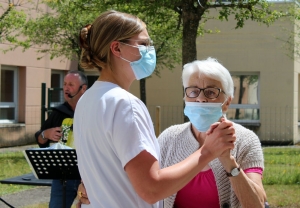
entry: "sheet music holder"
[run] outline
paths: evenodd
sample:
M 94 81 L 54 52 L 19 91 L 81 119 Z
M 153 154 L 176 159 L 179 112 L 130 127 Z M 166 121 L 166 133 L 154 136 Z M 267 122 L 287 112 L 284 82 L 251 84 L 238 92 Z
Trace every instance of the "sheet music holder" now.
M 63 208 L 65 208 L 66 200 L 66 180 L 78 180 L 81 178 L 78 170 L 76 150 L 74 149 L 58 149 L 36 148 L 32 149 L 24 150 L 24 154 L 36 178 L 41 179 L 61 179 L 63 186 Z

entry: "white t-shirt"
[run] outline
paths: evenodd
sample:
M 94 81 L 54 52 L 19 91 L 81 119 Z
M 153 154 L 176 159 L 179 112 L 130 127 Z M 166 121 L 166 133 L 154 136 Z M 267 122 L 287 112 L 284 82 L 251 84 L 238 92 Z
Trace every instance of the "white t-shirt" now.
M 113 83 L 96 81 L 91 88 L 86 91 L 77 104 L 74 117 L 74 136 L 76 149 L 78 157 L 78 163 L 80 174 L 85 186 L 91 205 L 82 205 L 82 207 L 107 208 L 159 208 L 163 206 L 161 201 L 151 205 L 138 196 L 129 180 L 124 168 L 127 163 L 142 151 L 145 150 L 155 157 L 159 162 L 160 158 L 159 146 L 155 135 L 151 118 L 145 105 L 136 97 Z

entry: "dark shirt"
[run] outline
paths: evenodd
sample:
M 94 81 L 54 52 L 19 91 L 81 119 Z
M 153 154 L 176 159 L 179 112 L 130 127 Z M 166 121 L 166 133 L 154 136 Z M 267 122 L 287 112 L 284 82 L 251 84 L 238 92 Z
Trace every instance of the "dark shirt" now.
M 56 107 L 54 107 L 51 113 L 42 126 L 40 130 L 35 133 L 35 135 L 36 141 L 41 148 L 49 147 L 50 143 L 50 142 L 49 138 L 45 144 L 41 144 L 38 142 L 38 138 L 42 131 L 44 131 L 44 130 L 56 127 L 61 127 L 62 123 L 65 118 L 73 118 L 74 114 L 74 112 L 71 107 L 67 102 L 64 102 L 64 103 Z

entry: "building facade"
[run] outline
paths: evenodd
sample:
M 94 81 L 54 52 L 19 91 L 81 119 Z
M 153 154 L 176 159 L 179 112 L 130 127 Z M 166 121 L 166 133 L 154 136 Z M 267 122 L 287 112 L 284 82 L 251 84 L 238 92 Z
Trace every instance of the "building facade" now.
M 215 34 L 208 34 L 197 39 L 198 60 L 213 56 L 229 70 L 233 78 L 235 86 L 234 98 L 227 114 L 228 118 L 253 130 L 264 144 L 295 144 L 300 142 L 300 132 L 298 124 L 300 120 L 299 106 L 300 102 L 299 90 L 300 70 L 299 63 L 296 59 L 290 58 L 292 51 L 288 51 L 283 47 L 284 42 L 279 39 L 285 40 L 291 34 L 283 31 L 294 31 L 296 27 L 291 21 L 279 21 L 268 27 L 255 22 L 247 21 L 242 29 L 235 29 L 235 21 L 222 22 L 210 19 L 205 27 L 212 29 L 218 29 L 222 32 Z M 0 54 L 0 69 L 1 73 L 0 94 L 0 147 L 26 144 L 34 142 L 34 134 L 41 126 L 41 84 L 46 82 L 46 87 L 59 88 L 63 86 L 63 77 L 69 69 L 77 69 L 77 63 L 69 60 L 55 59 L 51 60 L 48 55 L 37 61 L 39 55 L 34 47 L 24 52 L 20 49 Z M 158 134 L 171 125 L 184 123 L 183 109 L 184 105 L 181 78 L 182 66 L 178 65 L 175 69 L 171 70 L 166 69 L 162 70 L 160 78 L 154 75 L 146 80 L 147 106 Z M 135 81 L 129 90 L 139 98 L 139 81 Z M 98 71 L 87 72 L 90 84 L 98 77 Z M 5 44 L 0 44 L 1 48 L 10 47 Z M 64 102 L 58 98 L 57 102 Z

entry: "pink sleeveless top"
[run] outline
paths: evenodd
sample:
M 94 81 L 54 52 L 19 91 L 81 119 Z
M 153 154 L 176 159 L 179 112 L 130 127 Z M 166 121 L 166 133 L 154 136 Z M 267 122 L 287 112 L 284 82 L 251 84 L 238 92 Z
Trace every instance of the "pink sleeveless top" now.
M 212 169 L 201 172 L 192 179 L 187 185 L 177 192 L 176 198 L 174 204 L 173 208 L 208 208 L 206 207 L 213 208 L 220 208 L 218 192 L 217 188 L 216 183 Z M 262 175 L 263 170 L 260 168 L 250 168 L 243 171 L 246 173 L 254 172 Z

